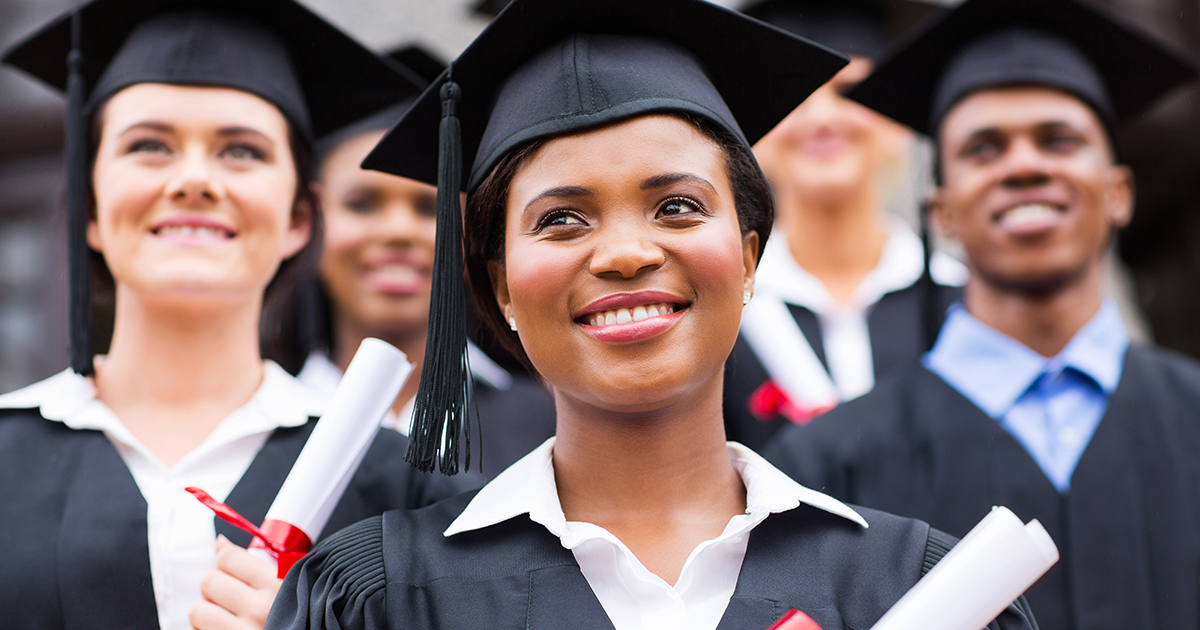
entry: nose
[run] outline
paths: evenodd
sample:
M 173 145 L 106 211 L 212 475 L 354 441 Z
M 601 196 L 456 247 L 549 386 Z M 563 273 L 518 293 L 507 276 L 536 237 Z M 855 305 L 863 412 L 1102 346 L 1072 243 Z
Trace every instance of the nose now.
M 177 203 L 191 207 L 204 207 L 214 204 L 224 196 L 224 188 L 214 177 L 207 153 L 202 147 L 188 147 L 183 150 L 178 170 L 166 186 L 166 195 Z
M 628 229 L 601 235 L 603 240 L 597 247 L 592 256 L 590 263 L 590 273 L 599 277 L 615 277 L 630 279 L 645 271 L 655 269 L 663 265 L 665 261 L 665 254 L 662 248 L 653 243 L 643 231 L 635 229 Z
M 1037 186 L 1047 183 L 1050 179 L 1049 165 L 1045 155 L 1032 139 L 1026 138 L 1018 138 L 1011 142 L 1004 160 L 1005 170 L 1003 180 L 1004 185 L 1013 188 L 1019 188 Z
M 422 229 L 424 221 L 412 203 L 395 201 L 389 204 L 385 209 L 379 229 L 379 234 L 391 243 L 411 244 L 420 240 L 424 234 L 431 231 Z

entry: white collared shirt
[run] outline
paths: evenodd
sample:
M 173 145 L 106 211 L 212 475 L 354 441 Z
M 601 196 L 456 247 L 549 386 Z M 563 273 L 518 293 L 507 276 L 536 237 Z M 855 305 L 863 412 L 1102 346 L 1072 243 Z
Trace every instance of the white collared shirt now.
M 552 458 L 555 439 L 551 438 L 488 483 L 443 534 L 448 537 L 464 532 L 486 528 L 524 513 L 559 538 L 564 548 L 571 550 L 584 576 L 616 630 L 656 630 L 680 628 L 715 630 L 734 592 L 751 531 L 769 515 L 808 504 L 867 527 L 866 521 L 849 507 L 828 496 L 799 485 L 745 446 L 729 441 L 728 447 L 730 459 L 746 486 L 746 513 L 733 516 L 719 537 L 701 543 L 689 555 L 674 586 L 649 571 L 620 539 L 596 524 L 566 520 L 557 494 Z
M 307 358 L 305 363 L 296 378 L 306 385 L 327 396 L 332 396 L 340 382 L 344 372 L 323 352 L 314 350 Z M 468 341 L 468 358 L 472 376 L 484 382 L 495 389 L 505 390 L 512 386 L 512 376 L 503 368 L 496 363 L 474 344 Z M 415 398 L 409 398 L 398 414 L 388 409 L 382 422 L 382 426 L 396 431 L 406 436 L 409 434 Z M 419 378 L 419 372 L 414 377 Z
M 844 304 L 835 300 L 821 281 L 794 261 L 783 235 L 769 240 L 756 274 L 755 292 L 760 295 L 768 294 L 785 302 L 806 308 L 817 315 L 829 373 L 841 400 L 848 400 L 864 394 L 874 386 L 874 365 L 867 319 L 871 308 L 886 294 L 912 286 L 920 279 L 924 268 L 924 248 L 919 238 L 902 219 L 888 215 L 886 219 L 887 238 L 878 264 L 863 280 Z M 966 267 L 950 256 L 936 252 L 931 265 L 932 276 L 940 284 L 957 287 L 965 284 L 967 273 Z
M 279 365 L 268 361 L 264 363 L 263 382 L 248 402 L 225 418 L 200 445 L 169 468 L 140 443 L 105 404 L 97 399 L 93 381 L 68 369 L 42 381 L 0 397 L 0 408 L 38 408 L 43 417 L 77 430 L 95 430 L 103 432 L 121 456 L 146 501 L 149 559 L 160 626 L 163 630 L 189 630 L 188 612 L 200 597 L 200 582 L 203 575 L 216 566 L 214 514 L 183 489 L 189 486 L 201 487 L 219 501 L 225 501 L 271 433 L 277 428 L 299 426 L 323 412 L 324 398 L 292 378 Z

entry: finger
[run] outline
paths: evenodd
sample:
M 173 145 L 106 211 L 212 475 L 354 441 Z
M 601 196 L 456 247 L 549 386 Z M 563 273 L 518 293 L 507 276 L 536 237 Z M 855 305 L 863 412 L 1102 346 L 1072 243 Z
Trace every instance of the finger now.
M 226 540 L 223 544 L 219 538 L 217 544 L 217 568 L 255 588 L 278 588 L 277 567 L 269 561 L 255 556 L 248 551 Z
M 227 610 L 215 604 L 205 601 L 197 601 L 189 611 L 189 622 L 195 630 L 261 630 L 261 626 L 257 627 L 250 621 L 238 618 Z
M 201 594 L 205 600 L 222 608 L 237 617 L 265 620 L 266 615 L 269 610 L 274 591 L 261 591 L 253 588 L 235 577 L 218 570 L 208 572 L 202 579 L 200 586 Z

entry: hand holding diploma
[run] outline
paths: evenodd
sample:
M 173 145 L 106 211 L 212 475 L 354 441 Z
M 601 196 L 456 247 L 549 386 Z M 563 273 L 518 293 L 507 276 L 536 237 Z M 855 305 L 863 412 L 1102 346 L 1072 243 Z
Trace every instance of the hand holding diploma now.
M 199 489 L 187 488 L 224 519 L 256 536 L 250 547 L 277 561 L 279 578 L 309 550 L 326 523 L 379 429 L 382 421 L 413 369 L 403 352 L 380 340 L 369 338 L 362 342 L 328 405 L 326 413 L 318 422 L 268 511 L 261 528 L 256 528 Z

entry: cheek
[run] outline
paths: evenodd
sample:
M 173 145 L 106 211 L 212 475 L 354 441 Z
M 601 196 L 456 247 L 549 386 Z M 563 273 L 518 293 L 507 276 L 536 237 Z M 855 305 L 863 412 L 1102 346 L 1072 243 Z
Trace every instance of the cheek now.
M 557 320 L 567 319 L 569 314 L 567 299 L 570 285 L 581 270 L 581 253 L 569 247 L 545 244 L 527 245 L 518 243 L 506 248 L 506 277 L 513 310 L 522 321 L 534 321 L 548 317 Z
M 252 226 L 269 229 L 271 236 L 283 240 L 292 223 L 293 205 L 296 187 L 295 175 L 276 169 L 272 169 L 250 174 L 232 177 L 229 181 L 228 192 L 231 199 L 243 213 L 245 221 Z
M 736 231 L 732 235 L 724 234 L 718 238 L 710 236 L 696 239 L 687 246 L 675 250 L 675 255 L 699 291 L 710 290 L 716 298 L 734 300 L 740 309 L 744 278 L 742 241 Z
M 365 242 L 369 234 L 369 221 L 355 215 L 346 210 L 331 208 L 324 215 L 325 222 L 324 229 L 324 257 L 338 257 L 347 255 Z

